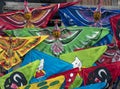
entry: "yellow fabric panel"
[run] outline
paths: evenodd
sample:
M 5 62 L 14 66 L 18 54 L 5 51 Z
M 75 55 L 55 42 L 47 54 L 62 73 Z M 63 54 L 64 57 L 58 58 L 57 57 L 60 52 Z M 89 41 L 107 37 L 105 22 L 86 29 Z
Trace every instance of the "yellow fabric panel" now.
M 38 83 L 33 83 L 35 84 L 28 85 L 21 87 L 17 88 L 20 89 L 60 89 L 60 88 L 63 83 L 65 79 L 64 76 L 60 76 L 55 78 L 54 78 L 43 81 Z

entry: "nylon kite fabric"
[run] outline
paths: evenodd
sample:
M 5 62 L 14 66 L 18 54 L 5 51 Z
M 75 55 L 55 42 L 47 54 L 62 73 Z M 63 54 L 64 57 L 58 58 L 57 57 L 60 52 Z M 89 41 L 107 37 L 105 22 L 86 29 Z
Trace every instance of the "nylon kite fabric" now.
M 35 50 L 32 50 L 26 54 L 26 56 L 24 58 L 22 64 L 21 62 L 21 66 L 25 66 L 25 65 L 38 59 L 41 60 L 41 64 L 38 68 L 35 75 L 30 82 L 31 83 L 42 81 L 46 79 L 52 75 L 63 72 L 69 70 L 73 68 L 73 65 L 64 61 L 60 60 L 60 59 L 49 55 L 34 49 Z
M 102 82 L 106 82 L 106 88 L 110 86 L 110 84 L 111 84 L 117 79 L 120 74 L 119 69 L 120 71 L 120 62 L 115 62 L 111 64 L 104 64 L 102 65 L 101 63 L 101 65 L 88 68 L 82 68 L 81 72 L 80 70 L 80 75 L 83 79 L 84 81 L 84 85 L 92 84 Z
M 21 62 L 21 57 L 22 57 L 29 51 L 36 46 L 41 42 L 48 37 L 46 34 L 45 36 L 41 36 L 27 37 L 0 37 L 0 65 L 3 65 L 1 66 L 8 70 L 9 69 L 13 66 L 14 66 Z
M 72 69 L 58 74 L 53 75 L 49 77 L 50 79 L 56 77 L 63 75 L 64 75 L 65 79 L 65 83 L 63 87 L 65 88 L 63 89 L 74 89 L 74 87 L 71 88 L 70 86 L 72 86 L 72 85 L 75 81 L 75 79 L 78 75 L 79 71 L 79 68 L 74 68 Z M 78 83 L 74 85 L 76 87 L 81 85 L 82 81 L 83 80 L 79 78 L 81 81 Z M 77 82 L 78 82 L 78 81 L 77 80 Z
M 59 10 L 59 13 L 61 17 L 63 23 L 67 26 L 77 25 L 80 26 L 89 26 L 93 24 L 94 24 L 94 19 L 93 15 L 96 8 L 92 8 L 80 6 L 69 6 L 71 7 L 67 7 Z M 109 19 L 110 18 L 115 15 L 119 14 L 120 12 L 120 10 L 113 10 L 105 9 L 101 9 L 101 13 L 102 13 L 100 21 L 101 21 L 102 25 L 102 27 L 109 27 L 109 28 L 111 27 Z
M 110 44 L 108 45 L 107 46 L 107 50 L 105 52 L 99 59 L 99 60 L 95 63 L 99 65 L 102 64 L 110 64 L 114 62 L 120 61 L 120 51 L 116 45 L 117 44 Z
M 14 70 L 14 71 L 7 74 L 2 77 L 0 77 L 0 82 L 1 80 L 0 87 L 2 89 L 16 89 L 21 86 L 28 84 L 29 84 L 29 82 L 32 77 L 36 71 L 37 67 L 39 66 L 40 62 L 41 61 L 37 60 L 34 62 L 30 63 L 27 65 L 18 69 Z
M 74 88 L 77 89 L 104 89 L 106 85 L 106 83 L 105 82 L 101 82 L 101 83 L 92 84 L 85 86 L 83 86 L 79 88 Z
M 120 48 L 120 14 L 115 16 L 114 15 L 111 19 L 110 17 L 111 24 L 114 34 L 116 43 L 119 48 Z
M 5 31 L 5 32 L 10 35 L 17 36 L 28 36 L 45 35 L 49 35 L 49 36 L 46 40 L 36 47 L 36 49 L 37 49 L 48 54 L 53 55 L 59 57 L 59 55 L 64 54 L 62 53 L 67 53 L 72 52 L 77 48 L 83 48 L 90 47 L 96 44 L 103 38 L 108 34 L 109 34 L 109 30 L 107 28 L 103 28 L 87 27 L 81 27 L 75 26 L 71 26 L 69 27 L 59 27 L 60 30 L 54 30 L 54 27 L 50 27 L 43 29 L 26 29 L 7 31 L 9 30 Z M 56 35 L 52 34 L 55 33 L 56 33 L 56 32 L 60 34 L 56 39 Z M 23 33 L 24 31 L 24 35 Z
M 30 9 L 28 13 L 27 14 L 25 10 L 27 9 L 23 10 L 20 10 L 12 12 L 8 12 L 6 13 L 0 14 L 0 21 L 1 27 L 0 25 L 0 30 L 12 30 L 20 28 L 29 27 L 27 28 L 34 27 L 46 27 L 48 22 L 58 10 L 60 8 L 62 8 L 73 5 L 78 3 L 80 1 L 76 1 L 76 2 L 63 3 L 59 4 L 53 4 L 46 6 L 41 6 L 37 8 L 34 8 Z M 27 8 L 29 7 L 24 7 Z
M 94 63 L 94 62 L 98 60 L 101 55 L 107 50 L 107 46 L 98 46 L 100 47 L 95 47 L 91 48 L 78 51 L 73 52 L 60 55 L 60 58 L 65 61 L 70 63 L 74 65 L 73 66 L 74 68 L 79 67 L 79 68 L 86 67 L 86 68 L 91 67 Z
M 58 77 L 57 77 L 50 79 L 37 83 L 31 84 L 21 87 L 17 88 L 20 89 L 61 89 L 62 84 L 63 84 L 65 79 L 64 76 L 60 76 Z
M 99 46 L 101 44 L 108 44 L 112 42 L 113 33 L 111 29 L 110 31 L 111 27 L 109 19 L 111 18 L 111 17 L 116 15 L 120 13 L 120 10 L 113 10 L 105 9 L 101 9 L 100 14 L 101 12 L 101 17 L 99 21 L 95 22 L 94 19 L 94 13 L 96 9 L 97 8 L 92 8 L 80 6 L 69 6 L 71 7 L 67 7 L 59 10 L 59 13 L 63 23 L 67 26 L 71 26 L 75 25 L 82 26 L 94 26 L 95 24 L 95 27 L 104 27 L 109 28 L 110 32 L 109 35 L 105 36 L 107 37 L 101 41 L 100 42 Z

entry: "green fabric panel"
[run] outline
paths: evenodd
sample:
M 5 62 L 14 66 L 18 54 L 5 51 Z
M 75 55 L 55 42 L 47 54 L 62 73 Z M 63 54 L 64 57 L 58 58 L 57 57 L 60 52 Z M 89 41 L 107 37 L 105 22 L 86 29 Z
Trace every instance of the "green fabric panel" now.
M 14 73 L 18 72 L 23 74 L 25 78 L 28 81 L 25 83 L 26 84 L 26 83 L 29 84 L 30 79 L 32 78 L 36 71 L 36 68 L 39 66 L 40 62 L 38 59 L 37 61 L 28 64 L 29 64 L 23 67 L 19 68 L 13 71 L 13 72 L 11 72 L 2 77 L 0 77 L 0 81 L 2 82 L 0 83 L 0 89 L 6 89 L 4 86 L 5 85 L 5 83 L 7 81 L 7 79 L 9 79 L 11 75 L 13 75 Z M 22 80 L 20 81 L 18 80 L 18 77 L 19 79 L 24 78 L 21 76 L 21 78 L 18 76 L 15 78 L 15 76 L 14 77 L 12 77 L 13 79 L 11 79 L 11 81 L 9 81 L 7 85 L 11 86 L 12 83 L 13 83 L 13 80 L 14 80 L 14 83 L 15 81 L 18 81 L 17 83 L 20 83 L 23 82 L 24 80 Z M 17 75 L 18 75 L 18 74 Z M 15 79 L 14 78 L 15 78 Z M 16 79 L 16 80 L 15 80 Z M 8 89 L 8 88 L 7 89 Z
M 83 79 L 78 75 L 77 75 L 74 81 L 71 85 L 69 89 L 73 89 L 77 87 L 81 86 Z
M 107 46 L 106 45 L 104 46 L 100 46 L 87 49 L 74 52 L 64 54 L 60 55 L 60 58 L 65 61 L 71 63 L 73 63 L 74 62 L 76 57 L 81 61 L 82 65 L 82 66 L 87 68 L 93 65 L 94 62 L 99 59 L 100 56 L 107 50 Z

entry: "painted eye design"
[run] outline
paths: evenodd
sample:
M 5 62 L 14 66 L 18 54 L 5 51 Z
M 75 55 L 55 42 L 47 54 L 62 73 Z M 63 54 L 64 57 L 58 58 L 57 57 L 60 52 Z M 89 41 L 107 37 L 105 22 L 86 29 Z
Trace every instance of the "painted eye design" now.
M 10 77 L 7 78 L 4 84 L 4 88 L 7 89 L 12 89 L 16 88 L 17 89 L 18 86 L 22 86 L 27 84 L 27 81 L 23 73 L 19 72 L 15 72 L 11 74 Z
M 111 74 L 110 73 L 108 69 L 104 67 L 100 67 L 102 68 L 98 68 L 93 71 L 89 73 L 88 77 L 88 81 L 87 84 L 91 84 L 101 82 L 106 82 L 107 83 L 106 87 L 108 87 L 112 80 Z

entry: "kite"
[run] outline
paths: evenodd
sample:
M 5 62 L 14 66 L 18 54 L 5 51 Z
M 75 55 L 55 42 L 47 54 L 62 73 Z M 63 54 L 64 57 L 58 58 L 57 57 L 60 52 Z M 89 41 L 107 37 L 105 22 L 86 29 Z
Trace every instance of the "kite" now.
M 87 67 L 85 68 L 91 67 L 94 63 L 94 61 L 95 63 L 97 59 L 98 60 L 101 55 L 107 50 L 107 46 L 98 46 L 100 47 L 95 47 L 82 50 L 73 52 L 60 55 L 60 58 L 65 61 L 69 63 L 73 64 L 73 66 L 74 68 L 79 67 L 80 70 L 82 67 Z
M 60 76 L 50 79 L 37 83 L 31 84 L 17 88 L 20 89 L 61 89 L 62 84 L 63 84 L 65 79 L 64 76 Z
M 92 84 L 102 82 L 106 82 L 106 88 L 110 86 L 110 84 L 114 82 L 118 77 L 119 75 L 120 77 L 119 69 L 120 71 L 120 62 L 115 62 L 111 64 L 101 64 L 101 65 L 88 68 L 81 68 L 83 69 L 79 72 L 81 77 L 82 77 L 84 81 L 84 85 Z
M 41 59 L 41 63 L 40 65 L 37 69 L 36 73 L 32 79 L 31 79 L 30 83 L 33 83 L 42 81 L 55 74 L 59 73 L 64 72 L 73 68 L 73 65 L 64 61 L 59 59 L 59 58 L 54 57 L 47 54 L 34 49 L 30 51 L 25 55 L 25 56 L 23 60 L 23 61 L 20 66 L 22 66 L 20 67 L 24 66 L 29 63 L 39 59 L 40 61 Z
M 104 64 L 102 63 L 106 64 L 104 63 L 111 64 L 109 63 L 120 61 L 120 51 L 116 45 L 117 44 L 108 44 L 110 45 L 105 45 L 107 46 L 107 50 L 105 52 L 99 59 L 99 60 L 95 63 L 99 65 L 100 64 Z
M 80 6 L 72 6 L 61 9 L 59 9 L 59 13 L 63 23 L 66 26 L 71 26 L 75 25 L 80 26 L 87 26 L 102 27 L 109 28 L 110 32 L 106 37 L 107 38 L 103 38 L 105 39 L 100 42 L 101 45 L 101 43 L 105 45 L 106 44 L 108 44 L 112 42 L 113 35 L 113 31 L 112 33 L 110 22 L 109 19 L 113 16 L 118 15 L 116 14 L 120 14 L 120 10 L 116 10 L 102 9 L 101 8 L 102 3 L 101 0 L 99 0 L 99 4 L 98 2 L 97 8 L 92 8 Z
M 0 85 L 0 89 L 16 89 L 21 86 L 28 84 L 29 84 L 29 82 L 32 77 L 36 71 L 36 68 L 39 66 L 40 62 L 41 61 L 37 60 L 33 62 L 28 64 L 28 65 L 25 66 L 15 70 L 14 71 L 7 74 L 2 77 L 0 77 L 0 81 L 1 81 Z
M 22 57 L 30 50 L 41 42 L 48 37 L 46 34 L 45 36 L 41 36 L 27 37 L 0 37 L 0 65 L 2 65 L 2 67 L 3 67 L 7 70 L 11 68 L 11 67 L 16 65 L 17 64 L 21 62 L 21 57 Z
M 25 1 L 27 0 L 25 0 L 24 5 L 24 10 L 20 10 L 11 12 L 7 12 L 7 13 L 0 14 L 0 21 L 1 27 L 0 25 L 0 30 L 13 30 L 15 29 L 27 27 L 27 28 L 40 27 L 46 27 L 48 22 L 58 10 L 60 8 L 62 8 L 76 4 L 81 1 L 79 0 L 75 2 L 71 2 L 58 4 L 53 4 L 46 6 L 41 6 L 37 8 L 33 8 L 29 9 L 28 7 L 28 3 Z
M 74 87 L 70 88 L 71 84 L 73 84 L 74 81 L 79 71 L 79 68 L 75 68 L 70 70 L 57 74 L 53 75 L 48 78 L 49 79 L 56 77 L 61 76 L 63 75 L 65 78 L 65 80 L 64 89 L 74 89 L 72 88 Z M 81 78 L 81 83 L 79 83 L 79 86 L 82 82 L 82 80 Z M 78 83 L 77 82 L 77 84 L 78 84 Z M 76 84 L 76 86 L 77 86 L 77 85 Z
M 37 49 L 48 54 L 53 55 L 57 57 L 59 57 L 59 55 L 66 53 L 72 52 L 74 49 L 79 48 L 83 48 L 90 47 L 94 45 L 104 37 L 108 34 L 109 34 L 109 30 L 106 28 L 87 27 L 69 26 L 71 27 L 58 27 L 58 26 L 56 23 L 54 27 L 50 27 L 42 29 L 37 29 L 39 28 L 33 29 L 28 29 L 14 30 L 11 31 L 9 30 L 4 31 L 9 35 L 16 36 L 32 36 L 30 35 L 34 36 L 39 35 L 39 36 L 44 35 L 49 35 L 49 36 L 46 40 L 36 47 L 36 49 Z M 24 31 L 24 35 L 23 33 Z
M 111 25 L 114 33 L 116 43 L 119 49 L 120 47 L 120 14 L 117 15 L 110 18 Z

